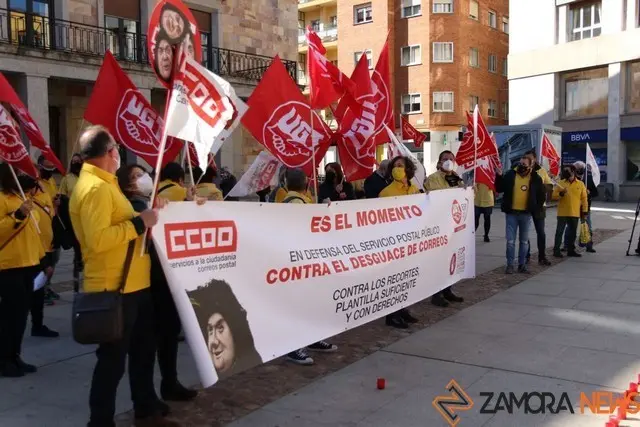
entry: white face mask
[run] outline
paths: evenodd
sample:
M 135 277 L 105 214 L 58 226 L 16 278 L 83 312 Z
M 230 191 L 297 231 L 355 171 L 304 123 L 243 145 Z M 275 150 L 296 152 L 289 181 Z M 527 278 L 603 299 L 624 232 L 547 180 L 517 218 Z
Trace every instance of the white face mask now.
M 153 191 L 153 181 L 149 174 L 145 173 L 136 180 L 136 184 L 138 188 L 139 192 L 145 196 L 150 196 Z
M 448 160 L 442 163 L 442 169 L 447 172 L 453 171 L 454 167 L 454 163 L 452 160 Z

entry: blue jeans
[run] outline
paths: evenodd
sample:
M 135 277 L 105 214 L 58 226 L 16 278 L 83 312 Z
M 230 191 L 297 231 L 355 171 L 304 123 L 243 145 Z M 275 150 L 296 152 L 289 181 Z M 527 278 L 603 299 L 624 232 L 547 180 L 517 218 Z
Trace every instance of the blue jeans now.
M 506 236 L 507 244 L 506 249 L 507 265 L 509 266 L 513 265 L 515 257 L 515 249 L 516 237 L 519 241 L 518 260 L 518 265 L 522 266 L 526 264 L 526 257 L 529 246 L 529 230 L 531 223 L 531 215 L 527 213 L 518 213 L 514 214 L 506 214 Z

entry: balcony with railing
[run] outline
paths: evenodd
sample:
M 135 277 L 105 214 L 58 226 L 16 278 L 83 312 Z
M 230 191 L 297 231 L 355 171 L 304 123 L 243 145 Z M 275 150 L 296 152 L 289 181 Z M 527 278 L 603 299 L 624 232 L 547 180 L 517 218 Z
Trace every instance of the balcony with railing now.
M 0 9 L 0 45 L 18 48 L 12 53 L 25 54 L 25 48 L 50 53 L 64 53 L 97 58 L 104 56 L 106 50 L 110 50 L 119 61 L 148 67 L 148 56 L 146 35 L 139 33 L 121 31 L 11 10 Z M 203 44 L 203 65 L 218 75 L 259 82 L 272 60 L 271 57 L 231 50 Z M 282 60 L 293 80 L 297 79 L 297 65 L 295 61 Z
M 321 23 L 312 26 L 312 28 L 321 39 L 326 48 L 329 49 L 338 45 L 335 42 L 337 42 L 338 36 L 337 23 L 331 23 L 327 24 Z M 298 39 L 299 51 L 306 51 L 307 49 L 306 30 L 302 28 L 298 28 Z

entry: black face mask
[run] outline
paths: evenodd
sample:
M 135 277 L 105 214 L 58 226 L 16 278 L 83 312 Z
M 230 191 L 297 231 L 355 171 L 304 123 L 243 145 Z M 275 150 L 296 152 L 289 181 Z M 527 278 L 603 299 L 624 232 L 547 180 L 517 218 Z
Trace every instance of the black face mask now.
M 82 167 L 82 163 L 79 163 L 75 162 L 71 164 L 70 168 L 70 172 L 76 175 L 79 175 L 80 172 Z
M 26 193 L 36 188 L 37 184 L 36 180 L 35 180 L 29 176 L 25 175 L 19 175 L 18 177 L 18 181 L 24 192 Z
M 577 176 L 581 177 L 584 176 L 584 170 L 579 170 L 576 172 Z
M 529 168 L 529 167 L 523 164 L 519 164 L 517 167 L 517 172 L 521 174 L 525 174 L 528 172 Z
M 325 175 L 325 181 L 329 183 L 334 184 L 336 183 L 337 174 L 333 171 L 327 171 Z
M 41 169 L 40 171 L 40 175 L 42 179 L 46 180 L 50 179 L 53 175 L 53 171 L 52 171 L 45 169 Z
M 572 177 L 573 176 L 571 172 L 567 170 L 563 170 L 561 175 L 563 179 L 568 180 L 570 180 Z

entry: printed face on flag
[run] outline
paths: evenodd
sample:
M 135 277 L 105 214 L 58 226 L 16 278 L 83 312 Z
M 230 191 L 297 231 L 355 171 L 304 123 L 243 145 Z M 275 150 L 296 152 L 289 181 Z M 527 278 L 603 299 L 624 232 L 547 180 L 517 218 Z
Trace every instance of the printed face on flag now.
M 148 37 L 148 49 L 150 63 L 159 80 L 165 87 L 170 88 L 174 70 L 174 63 L 177 59 L 176 54 L 176 46 L 182 46 L 187 56 L 198 61 L 202 61 L 202 50 L 200 37 L 196 22 L 190 10 L 179 0 L 161 0 L 156 4 L 151 17 L 147 33 L 151 37 Z

